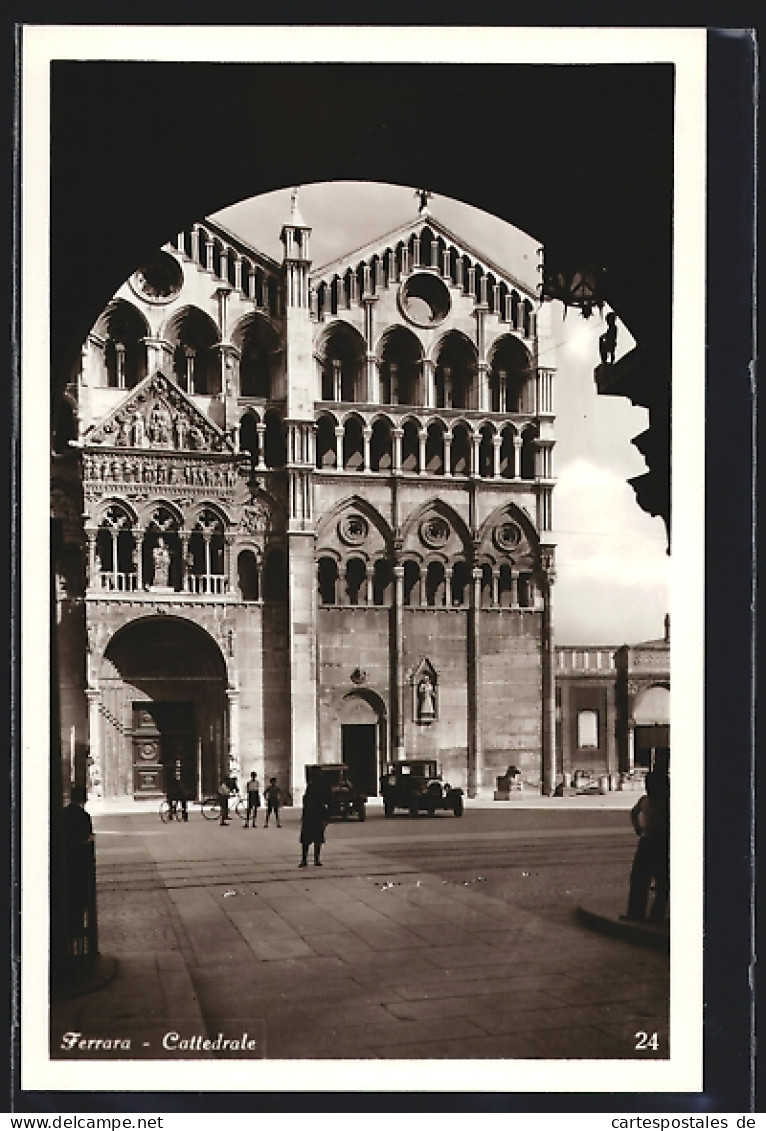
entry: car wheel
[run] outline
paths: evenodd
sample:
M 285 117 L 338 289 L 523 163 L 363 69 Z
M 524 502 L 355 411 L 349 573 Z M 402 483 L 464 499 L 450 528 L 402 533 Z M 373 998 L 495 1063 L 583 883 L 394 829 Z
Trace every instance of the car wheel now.
M 388 799 L 384 797 L 384 815 L 387 819 L 393 817 L 394 813 L 394 804 Z
M 366 816 L 366 811 L 364 803 L 360 803 L 357 809 L 358 818 L 360 822 L 365 820 Z
M 463 814 L 464 805 L 463 807 L 463 800 L 461 796 L 459 796 L 453 800 L 453 812 L 456 817 L 461 817 Z

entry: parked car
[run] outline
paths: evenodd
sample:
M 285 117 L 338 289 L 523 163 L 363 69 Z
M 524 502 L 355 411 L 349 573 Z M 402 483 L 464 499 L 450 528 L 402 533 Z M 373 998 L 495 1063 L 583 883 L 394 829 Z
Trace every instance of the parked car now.
M 458 817 L 463 816 L 463 790 L 443 782 L 435 760 L 409 759 L 388 764 L 386 771 L 381 778 L 381 792 L 383 799 L 385 817 L 392 817 L 396 809 L 407 809 L 413 817 L 423 812 L 432 817 L 438 810 L 448 810 Z
M 365 821 L 367 796 L 353 785 L 348 776 L 348 768 L 344 763 L 306 765 L 306 781 L 315 780 L 324 792 L 330 818 L 339 817 L 345 820 L 354 815 L 361 821 Z

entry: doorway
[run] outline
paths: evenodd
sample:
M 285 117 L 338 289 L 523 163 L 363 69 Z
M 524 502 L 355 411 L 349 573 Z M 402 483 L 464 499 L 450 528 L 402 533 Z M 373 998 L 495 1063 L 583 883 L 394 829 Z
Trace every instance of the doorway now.
M 355 786 L 369 796 L 377 796 L 377 724 L 373 723 L 341 724 L 341 745 L 342 761 L 348 766 L 348 776 Z

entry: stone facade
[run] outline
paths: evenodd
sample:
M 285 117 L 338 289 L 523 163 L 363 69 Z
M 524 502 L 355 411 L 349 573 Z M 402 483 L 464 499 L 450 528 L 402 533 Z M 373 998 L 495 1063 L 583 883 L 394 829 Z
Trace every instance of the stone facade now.
M 570 786 L 576 778 L 608 777 L 612 785 L 618 780 L 656 768 L 664 772 L 669 768 L 670 746 L 670 621 L 666 618 L 664 636 L 660 639 L 618 646 L 556 646 L 556 736 L 557 766 L 564 784 Z
M 436 756 L 449 779 L 473 796 L 491 796 L 498 776 L 514 763 L 530 787 L 551 791 L 556 778 L 554 680 L 551 632 L 555 549 L 552 536 L 553 368 L 538 366 L 541 339 L 549 359 L 546 310 L 513 274 L 477 254 L 431 215 L 424 201 L 413 222 L 323 268 L 314 269 L 296 195 L 281 235 L 285 255 L 279 264 L 208 220 L 178 235 L 122 286 L 94 325 L 55 419 L 53 517 L 62 536 L 56 565 L 64 749 L 70 748 L 70 777 L 106 797 L 157 795 L 173 768 L 196 796 L 209 793 L 226 774 L 274 776 L 293 799 L 302 793 L 306 763 L 345 760 L 371 795 L 386 761 L 406 756 Z

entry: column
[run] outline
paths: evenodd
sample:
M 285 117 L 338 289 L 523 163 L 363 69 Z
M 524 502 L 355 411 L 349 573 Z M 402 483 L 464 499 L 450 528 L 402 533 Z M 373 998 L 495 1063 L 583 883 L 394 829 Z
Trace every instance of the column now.
M 514 458 L 513 479 L 521 479 L 522 463 L 522 459 L 523 437 L 514 434 L 513 441 Z
M 471 458 L 470 471 L 470 476 L 474 478 L 480 476 L 480 456 L 481 434 L 476 432 L 472 432 L 471 437 L 470 460 Z
M 480 668 L 480 631 L 482 571 L 475 567 L 471 571 L 472 581 L 468 615 L 467 666 L 468 686 L 468 796 L 475 798 L 482 791 L 482 760 L 480 695 L 481 691 Z
M 425 359 L 424 364 L 424 405 L 428 408 L 434 408 L 436 404 L 435 368 L 433 360 Z
M 342 399 L 342 375 L 341 362 L 336 359 L 332 359 L 332 381 L 333 401 L 340 402 Z
M 419 235 L 415 235 L 413 238 L 413 268 L 417 268 L 421 265 L 420 261 L 421 245 L 421 241 Z
M 342 426 L 336 426 L 334 430 L 335 438 L 336 468 L 341 470 L 343 467 L 343 442 L 344 430 Z
M 143 552 L 144 530 L 135 530 L 134 537 L 136 561 L 136 587 L 139 591 L 143 589 Z
M 452 607 L 452 586 L 453 566 L 448 563 L 445 567 L 445 582 L 444 605 L 447 609 Z
M 228 705 L 228 755 L 229 773 L 239 781 L 242 774 L 239 741 L 239 700 L 240 694 L 239 690 L 229 687 L 226 692 Z
M 499 607 L 500 603 L 499 592 L 499 586 L 500 572 L 499 568 L 495 567 L 492 570 L 492 603 L 493 607 Z
M 519 603 L 519 570 L 511 569 L 511 594 L 510 598 L 511 606 L 518 609 Z
M 546 577 L 546 587 L 541 629 L 543 702 L 542 735 L 542 790 L 544 794 L 551 795 L 556 785 L 555 705 L 554 638 L 554 629 L 552 591 L 555 578 L 555 571 L 552 563 L 545 569 Z
M 444 472 L 445 476 L 451 476 L 451 455 L 452 435 L 449 431 L 444 434 Z
M 508 411 L 507 394 L 507 374 L 505 370 L 497 370 L 498 401 L 498 411 L 504 413 Z
M 232 553 L 232 549 L 234 542 L 234 536 L 227 533 L 224 537 L 224 592 L 236 593 L 236 579 L 233 574 L 234 566 L 234 557 Z
M 242 257 L 239 255 L 235 255 L 233 263 L 234 269 L 234 286 L 237 291 L 242 292 Z
M 405 744 L 404 709 L 405 696 L 403 685 L 403 619 L 404 597 L 404 565 L 397 561 L 393 566 L 394 584 L 394 605 L 393 609 L 394 625 L 393 671 L 391 685 L 391 700 L 392 734 L 391 749 L 397 761 L 406 757 Z
M 502 443 L 502 436 L 497 434 L 492 437 L 493 451 L 493 478 L 500 478 L 500 455 Z
M 418 430 L 419 452 L 419 470 L 420 474 L 424 474 L 426 471 L 426 454 L 427 432 L 426 428 L 421 428 Z
M 99 716 L 99 708 L 101 700 L 100 688 L 89 686 L 86 690 L 86 696 L 88 704 L 88 734 L 89 754 L 91 761 L 90 773 L 91 779 L 96 781 L 97 785 L 93 791 L 93 796 L 104 797 L 104 777 L 103 754 Z
M 204 570 L 205 574 L 204 589 L 205 593 L 210 593 L 212 584 L 211 575 L 212 577 L 211 562 L 211 535 L 207 532 L 203 532 L 204 554 Z
M 366 602 L 367 606 L 373 606 L 374 602 L 374 563 L 368 562 L 366 566 Z
M 179 532 L 179 539 L 181 563 L 181 592 L 193 592 L 193 585 L 191 563 L 189 557 L 189 543 L 190 533 L 183 530 Z
M 366 359 L 367 385 L 366 398 L 369 403 L 380 404 L 380 395 L 379 378 L 377 360 L 374 352 L 368 352 Z
M 266 470 L 265 455 L 265 438 L 266 428 L 265 424 L 257 421 L 256 426 L 258 449 L 257 466 L 257 470 Z
M 478 391 L 478 407 L 479 411 L 486 412 L 491 410 L 490 402 L 489 375 L 488 366 L 485 361 L 479 361 L 477 369 Z
M 87 587 L 91 589 L 97 588 L 97 575 L 96 552 L 97 531 L 93 529 L 85 529 L 88 545 L 88 570 Z
M 190 237 L 190 258 L 194 261 L 198 263 L 200 262 L 200 232 L 198 226 L 194 225 L 191 230 Z
M 570 699 L 570 681 L 563 678 L 560 682 L 561 692 L 561 703 L 560 707 L 561 715 L 559 732 L 561 748 L 561 769 L 566 783 L 571 781 L 571 744 L 570 713 L 571 708 Z
M 372 427 L 369 425 L 365 425 L 362 430 L 363 440 L 363 458 L 364 464 L 363 471 L 370 474 L 371 468 L 371 447 Z
M 120 390 L 125 388 L 125 345 L 120 342 L 114 342 L 115 356 L 115 360 L 116 380 L 117 386 Z
M 396 426 L 392 428 L 393 444 L 393 465 L 392 470 L 393 474 L 397 475 L 401 474 L 402 460 L 402 448 L 403 428 Z

